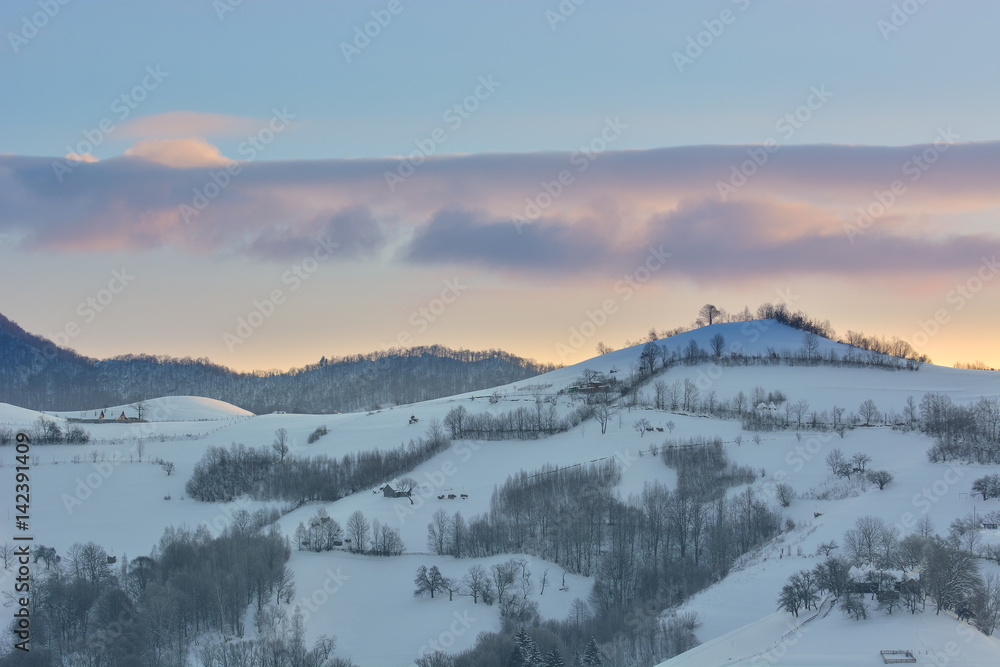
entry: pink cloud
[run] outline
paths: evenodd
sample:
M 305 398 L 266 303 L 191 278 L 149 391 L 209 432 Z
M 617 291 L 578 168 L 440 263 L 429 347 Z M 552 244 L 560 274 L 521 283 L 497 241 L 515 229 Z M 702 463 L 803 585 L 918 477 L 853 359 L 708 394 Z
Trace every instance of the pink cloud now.
M 82 155 L 75 152 L 72 152 L 65 155 L 65 159 L 75 162 L 86 162 L 90 163 L 98 161 L 98 158 L 89 153 L 82 154 Z
M 125 151 L 124 155 L 138 157 L 167 166 L 181 168 L 218 166 L 228 164 L 231 160 L 222 155 L 217 147 L 198 137 L 189 137 L 180 139 L 150 139 L 139 141 Z
M 244 134 L 256 133 L 266 121 L 250 117 L 213 113 L 189 111 L 174 111 L 135 118 L 121 125 L 117 131 L 123 136 L 131 138 L 148 138 L 173 139 L 194 136 L 208 137 L 217 136 L 236 136 Z

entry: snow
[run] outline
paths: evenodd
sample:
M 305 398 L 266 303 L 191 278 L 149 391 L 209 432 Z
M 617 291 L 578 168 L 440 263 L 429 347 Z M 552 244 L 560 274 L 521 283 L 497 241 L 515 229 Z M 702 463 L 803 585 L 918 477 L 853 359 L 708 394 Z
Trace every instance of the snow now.
M 772 613 L 663 663 L 658 667 L 711 667 L 725 665 L 747 665 L 751 667 L 780 664 L 807 667 L 842 667 L 850 665 L 885 665 L 880 655 L 881 650 L 910 650 L 917 659 L 917 664 L 950 665 L 968 667 L 994 667 L 1000 655 L 1000 642 L 994 637 L 986 637 L 970 626 L 946 614 L 936 615 L 930 610 L 914 615 L 898 611 L 890 617 L 877 612 L 866 620 L 854 621 L 828 603 L 817 613 L 801 614 L 797 620 L 785 613 Z
M 220 400 L 194 396 L 169 396 L 145 400 L 146 412 L 142 417 L 148 421 L 192 421 L 225 419 L 240 416 L 252 416 L 253 413 Z M 97 419 L 102 409 L 105 413 L 105 419 L 114 419 L 124 412 L 127 418 L 136 418 L 138 414 L 134 403 L 130 404 L 106 407 L 96 407 L 82 411 L 52 412 L 51 414 L 65 418 Z
M 626 499 L 654 479 L 673 486 L 676 477 L 648 448 L 670 438 L 721 436 L 732 460 L 765 471 L 753 484 L 753 492 L 774 502 L 774 484 L 784 480 L 797 491 L 797 499 L 784 512 L 797 526 L 743 560 L 727 578 L 687 600 L 680 611 L 696 611 L 704 625 L 696 632 L 703 645 L 666 665 L 763 664 L 881 664 L 877 651 L 888 647 L 924 651 L 918 664 L 933 663 L 939 651 L 953 664 L 998 664 L 1000 646 L 947 616 L 874 613 L 867 622 L 852 622 L 837 609 L 781 642 L 791 616 L 775 612 L 777 593 L 790 574 L 818 563 L 816 545 L 841 538 L 858 516 L 873 513 L 907 532 L 926 513 L 943 533 L 954 518 L 999 507 L 968 497 L 972 480 L 996 467 L 930 464 L 926 459 L 929 438 L 884 427 L 856 428 L 845 433 L 765 432 L 759 445 L 735 421 L 635 408 L 612 419 L 604 436 L 593 420 L 550 438 L 527 441 L 458 441 L 408 474 L 422 483 L 411 504 L 406 498 L 387 499 L 369 489 L 331 503 L 312 503 L 283 516 L 277 524 L 287 537 L 322 506 L 343 525 L 355 509 L 401 531 L 407 554 L 394 558 L 360 556 L 338 551 L 317 554 L 294 551 L 290 563 L 296 582 L 296 603 L 308 610 L 307 635 L 334 634 L 339 653 L 366 667 L 408 665 L 433 641 L 449 652 L 471 647 L 479 631 L 499 629 L 497 606 L 473 605 L 470 599 L 413 599 L 413 577 L 419 565 L 437 565 L 445 576 L 461 577 L 475 561 L 488 565 L 511 555 L 478 561 L 425 554 L 427 525 L 438 507 L 469 517 L 487 511 L 493 489 L 518 471 L 616 458 L 624 470 L 617 494 Z M 342 456 L 348 452 L 394 448 L 424 435 L 428 424 L 459 404 L 474 412 L 534 407 L 536 393 L 554 397 L 561 416 L 576 405 L 568 395 L 555 395 L 578 382 L 584 369 L 625 374 L 639 361 L 640 345 L 496 389 L 502 400 L 489 404 L 490 389 L 376 412 L 335 415 L 253 415 L 232 405 L 196 396 L 150 399 L 150 423 L 80 424 L 94 439 L 86 445 L 32 445 L 32 527 L 38 542 L 64 552 L 74 542 L 95 541 L 117 556 L 149 554 L 167 526 L 207 524 L 214 533 L 228 524 L 235 509 L 281 505 L 243 500 L 222 505 L 188 500 L 183 487 L 206 448 L 238 442 L 254 447 L 269 445 L 277 428 L 287 429 L 292 455 Z M 829 411 L 835 404 L 853 411 L 869 397 L 882 409 L 900 410 L 909 395 L 918 401 L 926 391 L 943 391 L 960 403 L 1000 396 L 1000 374 L 924 365 L 918 372 L 820 366 L 725 367 L 708 364 L 674 367 L 654 379 L 669 383 L 690 379 L 722 398 L 760 386 L 783 391 L 790 401 L 809 400 L 812 410 Z M 802 349 L 803 333 L 772 321 L 715 325 L 659 341 L 669 349 L 682 349 L 693 339 L 705 350 L 717 332 L 749 354 Z M 544 618 L 564 618 L 575 598 L 587 599 L 590 580 L 567 575 L 568 591 L 559 591 L 562 568 L 526 555 L 535 578 L 535 593 Z M 869 484 L 833 482 L 823 460 L 833 447 L 871 455 L 870 469 L 890 469 L 896 478 L 883 492 Z M 0 403 L 0 426 L 29 427 L 41 413 Z M 643 417 L 656 428 L 674 422 L 674 433 L 636 433 L 632 424 Z M 1 475 L 9 474 L 15 451 L 0 448 Z M 537 577 L 548 567 L 550 580 L 544 596 L 539 595 Z M 133 415 L 128 405 L 106 409 L 106 416 Z M 311 444 L 306 437 L 321 425 L 330 432 Z M 177 465 L 171 477 L 154 461 L 161 459 Z M 820 351 L 847 347 L 821 338 Z M 768 654 L 778 641 L 788 655 Z M 63 412 L 55 418 L 80 418 L 80 412 Z M 437 499 L 452 492 L 468 499 Z M 958 648 L 955 656 L 946 653 L 950 641 Z
M 32 410 L 4 403 L 0 403 L 0 424 L 7 426 L 27 425 L 32 423 L 37 420 L 42 413 Z
M 414 555 L 385 558 L 352 554 L 340 550 L 326 553 L 294 552 L 291 563 L 296 573 L 296 597 L 292 604 L 301 604 L 311 640 L 324 633 L 337 635 L 339 655 L 351 655 L 358 665 L 408 665 L 423 654 L 438 649 L 453 652 L 472 648 L 479 632 L 500 630 L 498 605 L 474 604 L 471 598 L 456 595 L 451 602 L 446 590 L 433 598 L 413 596 L 415 572 L 422 565 L 438 565 L 444 577 L 459 579 L 476 563 L 486 568 L 510 558 L 525 558 L 536 586 L 529 598 L 538 602 L 543 617 L 564 617 L 574 598 L 586 599 L 593 581 L 573 574 L 566 577 L 566 591 L 561 590 L 561 568 L 531 556 L 514 554 L 478 559 L 459 559 Z M 545 593 L 541 595 L 538 579 L 546 568 L 550 569 Z

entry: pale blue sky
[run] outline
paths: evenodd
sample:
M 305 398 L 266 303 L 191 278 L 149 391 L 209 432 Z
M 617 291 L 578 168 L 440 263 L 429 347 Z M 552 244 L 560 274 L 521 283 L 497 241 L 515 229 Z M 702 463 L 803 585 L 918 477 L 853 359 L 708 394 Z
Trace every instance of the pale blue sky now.
M 294 366 L 332 356 L 376 350 L 398 341 L 475 348 L 498 347 L 546 361 L 569 362 L 591 357 L 598 340 L 616 346 L 649 330 L 688 324 L 706 300 L 733 311 L 795 292 L 791 306 L 832 321 L 834 328 L 905 337 L 942 364 L 979 358 L 1000 366 L 993 333 L 1000 324 L 1000 291 L 988 280 L 970 298 L 953 296 L 1000 248 L 1000 86 L 1000 3 L 983 0 L 621 2 L 521 1 L 276 2 L 233 0 L 117 1 L 4 0 L 0 10 L 0 311 L 34 333 L 52 336 L 77 323 L 68 345 L 93 357 L 135 352 L 203 357 L 241 369 Z M 596 333 L 568 355 L 561 352 L 581 323 L 662 243 L 674 257 Z M 342 248 L 293 293 L 284 278 L 325 234 Z M 289 299 L 250 336 L 233 347 L 226 336 L 275 288 Z M 125 266 L 137 276 L 93 321 L 82 321 L 79 307 Z M 732 194 L 719 189 L 747 159 L 746 146 L 771 139 L 781 147 Z M 564 169 L 570 182 L 525 230 L 511 224 Z M 906 190 L 857 235 L 847 229 L 898 178 Z M 385 177 L 402 169 L 400 158 L 431 142 L 436 157 L 390 188 Z M 432 322 L 419 314 L 455 278 L 470 286 Z M 387 24 L 347 58 L 342 43 L 354 44 L 357 29 L 376 32 L 373 14 Z M 603 135 L 602 151 L 583 161 L 572 153 Z M 949 321 L 928 338 L 923 325 L 942 308 Z M 247 135 L 276 130 L 259 150 L 247 151 Z M 928 171 L 912 172 L 912 159 L 928 153 L 935 159 Z M 190 208 L 207 188 L 217 188 L 204 211 Z M 90 153 L 87 162 L 66 168 L 67 152 Z M 219 189 L 213 182 L 226 164 L 237 172 Z M 563 22 L 553 18 L 560 7 L 577 7 Z M 943 134 L 964 145 L 931 145 Z
M 40 11 L 37 1 L 10 0 L 0 5 L 0 26 L 6 38 L 0 48 L 0 151 L 26 155 L 55 155 L 109 113 L 110 102 L 136 85 L 148 65 L 159 65 L 171 76 L 134 111 L 140 116 L 182 110 L 266 118 L 274 107 L 289 107 L 302 125 L 268 152 L 270 160 L 399 155 L 441 123 L 442 112 L 471 93 L 479 76 L 492 74 L 503 86 L 445 145 L 449 152 L 572 150 L 592 133 L 595 120 L 613 113 L 633 120 L 621 148 L 757 142 L 774 135 L 774 122 L 803 102 L 810 86 L 824 84 L 835 94 L 835 102 L 788 142 L 894 145 L 924 143 L 942 122 L 963 128 L 965 140 L 997 139 L 1000 4 L 984 1 L 929 1 L 885 40 L 877 22 L 891 19 L 893 3 L 868 0 L 750 2 L 585 2 L 553 31 L 545 12 L 557 10 L 559 2 L 400 1 L 401 12 L 348 64 L 339 47 L 389 2 L 270 2 L 245 0 L 220 20 L 211 0 L 140 3 L 110 0 L 69 2 L 15 54 L 9 33 L 20 33 L 24 18 Z M 733 19 L 694 62 L 679 73 L 672 56 L 725 10 Z M 108 158 L 127 148 L 130 141 L 111 135 L 95 156 Z M 225 154 L 239 142 L 221 137 L 217 143 Z

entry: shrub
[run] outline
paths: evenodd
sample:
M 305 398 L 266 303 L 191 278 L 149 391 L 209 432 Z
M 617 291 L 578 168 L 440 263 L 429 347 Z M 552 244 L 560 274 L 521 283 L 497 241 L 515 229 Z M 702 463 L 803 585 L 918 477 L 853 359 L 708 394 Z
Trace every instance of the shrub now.
M 307 438 L 307 442 L 310 444 L 314 443 L 329 432 L 327 427 L 323 425 L 316 428 Z

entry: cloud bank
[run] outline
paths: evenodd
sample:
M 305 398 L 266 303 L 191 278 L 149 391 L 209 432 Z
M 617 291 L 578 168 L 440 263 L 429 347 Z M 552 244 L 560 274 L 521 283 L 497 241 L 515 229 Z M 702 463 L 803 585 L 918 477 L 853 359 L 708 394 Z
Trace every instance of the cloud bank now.
M 0 231 L 16 238 L 25 250 L 76 252 L 170 248 L 197 255 L 243 254 L 268 260 L 284 260 L 308 253 L 321 237 L 339 245 L 341 259 L 367 258 L 418 265 L 463 265 L 497 272 L 572 277 L 631 270 L 652 245 L 674 255 L 663 273 L 703 281 L 783 274 L 924 275 L 969 267 L 1000 250 L 1000 235 L 990 231 L 1000 205 L 1000 142 L 887 147 L 822 145 L 780 147 L 762 162 L 760 146 L 713 146 L 610 152 L 586 157 L 568 153 L 492 154 L 399 159 L 229 162 L 205 141 L 177 138 L 142 144 L 132 155 L 92 162 L 0 155 Z M 229 128 L 229 119 L 161 118 L 167 129 L 216 123 Z

